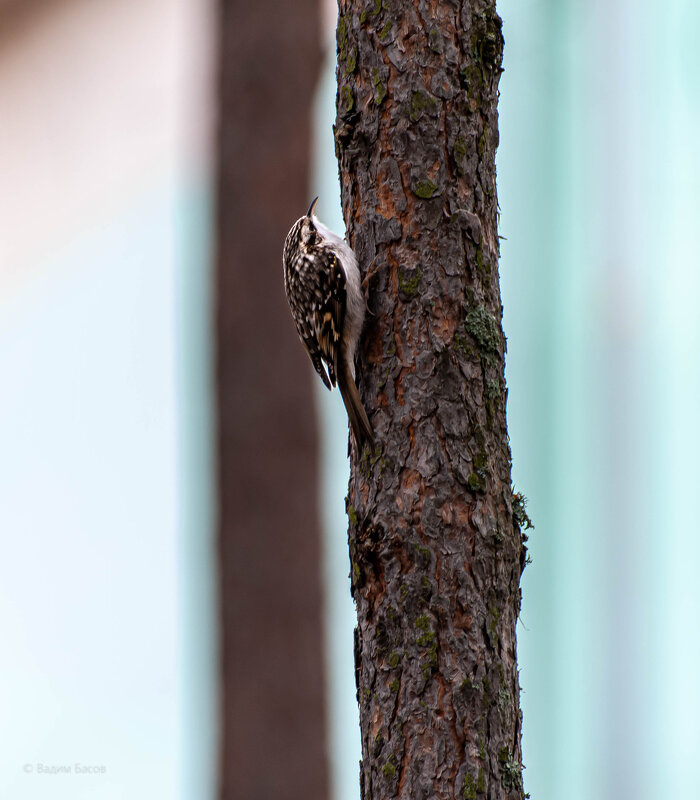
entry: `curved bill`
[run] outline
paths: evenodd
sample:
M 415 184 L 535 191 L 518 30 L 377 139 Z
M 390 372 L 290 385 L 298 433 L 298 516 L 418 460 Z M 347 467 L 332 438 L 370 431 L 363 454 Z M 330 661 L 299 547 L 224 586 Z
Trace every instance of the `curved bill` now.
M 307 213 L 306 217 L 311 217 L 315 206 L 320 196 L 316 196 L 313 201 L 312 201 Z

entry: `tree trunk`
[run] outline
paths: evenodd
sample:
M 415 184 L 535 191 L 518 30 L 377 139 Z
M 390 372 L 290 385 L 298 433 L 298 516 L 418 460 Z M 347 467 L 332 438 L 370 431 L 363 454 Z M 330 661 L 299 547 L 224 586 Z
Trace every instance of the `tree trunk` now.
M 320 573 L 320 527 L 317 510 L 318 442 L 313 412 L 312 373 L 289 316 L 282 281 L 282 245 L 291 221 L 302 215 L 308 206 L 311 106 L 321 60 L 317 0 L 234 2 L 220 3 L 220 96 L 217 287 L 217 352 L 219 459 L 220 592 L 222 621 L 222 720 L 221 797 L 227 800 L 325 800 L 327 795 Z
M 493 0 L 466 0 L 440 3 L 423 0 L 339 0 L 336 140 L 340 166 L 343 209 L 350 241 L 365 272 L 369 314 L 360 366 L 361 392 L 380 445 L 352 462 L 348 501 L 352 589 L 357 604 L 356 665 L 362 736 L 361 790 L 365 800 L 384 798 L 522 798 L 521 731 L 515 628 L 520 606 L 519 581 L 525 559 L 522 501 L 512 493 L 505 405 L 504 352 L 499 285 L 495 153 L 498 140 L 497 101 L 503 40 Z

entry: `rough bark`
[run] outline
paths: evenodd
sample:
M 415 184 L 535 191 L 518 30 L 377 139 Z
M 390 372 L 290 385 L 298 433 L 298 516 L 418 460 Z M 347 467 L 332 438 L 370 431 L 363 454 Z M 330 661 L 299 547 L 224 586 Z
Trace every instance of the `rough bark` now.
M 281 252 L 288 225 L 308 208 L 311 105 L 320 62 L 317 0 L 299 0 L 288 4 L 262 0 L 252 3 L 240 1 L 220 3 L 220 96 L 217 288 L 217 387 L 219 442 L 221 647 L 222 697 L 221 796 L 227 800 L 320 800 L 327 797 L 322 658 L 321 598 L 319 569 L 320 531 L 317 509 L 317 436 L 313 413 L 312 374 L 292 324 L 283 291 Z
M 521 726 L 515 628 L 520 606 L 519 583 L 525 557 L 522 503 L 512 492 L 510 455 L 505 417 L 504 338 L 501 326 L 495 172 L 498 86 L 503 45 L 501 23 L 492 0 L 442 2 L 422 0 L 340 0 L 337 34 L 338 80 L 336 135 L 344 214 L 350 241 L 364 270 L 370 315 L 360 361 L 361 392 L 380 445 L 352 463 L 348 503 L 352 587 L 357 606 L 356 666 L 362 735 L 362 798 L 522 798 Z

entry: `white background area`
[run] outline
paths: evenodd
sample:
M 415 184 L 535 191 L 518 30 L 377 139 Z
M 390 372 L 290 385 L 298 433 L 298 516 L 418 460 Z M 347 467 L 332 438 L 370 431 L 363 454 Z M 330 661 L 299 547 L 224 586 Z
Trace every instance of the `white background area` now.
M 208 177 L 211 48 L 208 5 L 193 0 L 173 4 L 163 0 L 68 0 L 58 3 L 27 2 L 0 8 L 0 358 L 0 622 L 3 644 L 0 666 L 0 796 L 11 800 L 213 797 L 214 701 L 212 613 L 210 566 L 211 507 L 201 503 L 206 490 L 187 480 L 194 455 L 206 466 L 207 410 L 192 391 L 181 391 L 194 358 L 187 328 L 202 315 L 203 283 L 191 277 L 194 266 L 207 282 L 206 248 L 192 248 L 206 221 L 187 212 L 194 194 L 201 208 Z M 199 410 L 205 444 L 194 449 L 185 432 L 185 421 Z

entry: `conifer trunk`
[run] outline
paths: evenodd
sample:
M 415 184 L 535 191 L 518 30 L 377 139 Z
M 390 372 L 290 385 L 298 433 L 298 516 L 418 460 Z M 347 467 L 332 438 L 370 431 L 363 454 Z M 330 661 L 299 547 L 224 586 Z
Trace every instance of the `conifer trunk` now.
M 497 99 L 503 43 L 501 23 L 492 0 L 339 0 L 336 139 L 344 214 L 349 238 L 363 270 L 369 310 L 359 368 L 361 393 L 379 444 L 352 461 L 348 504 L 352 589 L 357 604 L 356 667 L 362 736 L 361 789 L 364 800 L 384 798 L 489 798 L 499 800 L 522 798 L 521 727 L 515 629 L 520 607 L 519 582 L 525 559 L 522 504 L 511 488 L 511 466 L 505 414 L 504 340 L 499 285 L 495 153 L 498 141 Z

